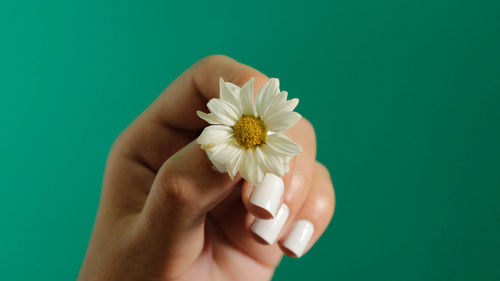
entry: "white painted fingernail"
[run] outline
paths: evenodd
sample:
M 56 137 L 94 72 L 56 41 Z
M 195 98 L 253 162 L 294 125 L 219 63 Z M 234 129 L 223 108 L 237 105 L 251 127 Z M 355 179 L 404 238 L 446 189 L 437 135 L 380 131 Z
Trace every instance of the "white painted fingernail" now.
M 314 232 L 314 226 L 310 221 L 306 220 L 298 220 L 294 225 L 288 234 L 284 242 L 283 241 L 283 246 L 289 250 L 293 253 L 298 257 L 302 256 Z
M 276 215 L 273 219 L 266 219 L 268 220 L 256 218 L 251 228 L 252 231 L 258 236 L 271 245 L 275 242 L 289 215 L 289 209 L 287 205 L 283 203 L 278 211 Z
M 254 191 L 250 199 L 250 203 L 261 208 L 262 208 L 268 212 L 274 217 L 280 205 L 282 195 L 284 191 L 284 183 L 281 177 L 279 177 L 271 173 L 267 173 L 262 181 L 259 185 L 255 187 Z

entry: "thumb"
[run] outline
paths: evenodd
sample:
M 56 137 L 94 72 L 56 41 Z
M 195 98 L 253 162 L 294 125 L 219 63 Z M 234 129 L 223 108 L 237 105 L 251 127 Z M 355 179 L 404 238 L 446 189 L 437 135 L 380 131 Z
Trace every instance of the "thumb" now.
M 207 156 L 194 140 L 169 158 L 161 167 L 154 181 L 141 215 L 140 231 L 145 241 L 152 246 L 153 250 L 157 252 L 155 256 L 161 257 L 169 271 L 175 271 L 179 274 L 191 266 L 203 250 L 204 240 L 204 226 L 206 213 L 211 210 L 231 192 L 239 179 L 231 180 L 229 176 L 215 171 Z

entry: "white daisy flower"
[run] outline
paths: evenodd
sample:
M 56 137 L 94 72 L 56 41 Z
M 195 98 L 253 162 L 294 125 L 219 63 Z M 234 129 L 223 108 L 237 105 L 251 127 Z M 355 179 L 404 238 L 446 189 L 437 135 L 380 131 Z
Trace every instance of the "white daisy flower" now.
M 279 79 L 271 78 L 258 92 L 254 103 L 254 78 L 251 79 L 241 88 L 232 83 L 226 82 L 220 78 L 220 98 L 213 98 L 206 104 L 211 113 L 197 111 L 197 115 L 211 125 L 205 128 L 196 141 L 206 152 L 209 158 L 218 171 L 228 173 L 232 179 L 238 173 L 251 184 L 256 185 L 261 182 L 266 172 L 271 172 L 281 177 L 288 172 L 290 158 L 302 152 L 302 148 L 282 133 L 293 127 L 301 118 L 301 115 L 293 111 L 298 103 L 298 99 L 287 100 L 287 91 L 279 91 Z

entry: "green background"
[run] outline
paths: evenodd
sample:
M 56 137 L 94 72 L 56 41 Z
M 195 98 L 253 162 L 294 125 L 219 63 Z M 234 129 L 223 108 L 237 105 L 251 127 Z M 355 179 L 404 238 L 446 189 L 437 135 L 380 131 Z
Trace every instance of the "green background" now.
M 115 137 L 179 74 L 197 60 L 209 54 L 224 53 L 280 79 L 282 88 L 301 100 L 298 110 L 316 126 L 318 137 L 318 159 L 331 170 L 337 193 L 336 214 L 326 233 L 309 254 L 299 260 L 284 258 L 274 280 L 500 280 L 500 1 L 429 1 L 261 1 L 197 1 L 24 1 L 1 0 L 0 5 L 0 174 L 0 275 L 2 280 L 71 280 L 76 278 L 88 242 L 97 208 L 106 156 Z

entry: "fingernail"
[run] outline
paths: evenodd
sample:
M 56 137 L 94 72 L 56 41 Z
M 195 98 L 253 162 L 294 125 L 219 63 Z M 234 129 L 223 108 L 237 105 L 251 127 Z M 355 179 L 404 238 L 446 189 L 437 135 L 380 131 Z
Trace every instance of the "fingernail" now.
M 255 187 L 254 191 L 250 199 L 250 203 L 261 208 L 270 213 L 272 217 L 274 217 L 280 205 L 282 195 L 284 191 L 284 183 L 281 177 L 279 177 L 271 173 L 267 173 L 262 181 L 259 185 Z
M 294 225 L 288 234 L 282 246 L 289 250 L 298 257 L 302 256 L 313 234 L 314 230 L 314 226 L 310 221 L 306 220 L 298 220 Z
M 261 238 L 267 243 L 271 245 L 275 242 L 277 238 L 289 215 L 289 209 L 287 205 L 283 203 L 278 211 L 276 215 L 273 219 L 268 219 L 268 220 L 256 218 L 251 228 L 252 232 Z

